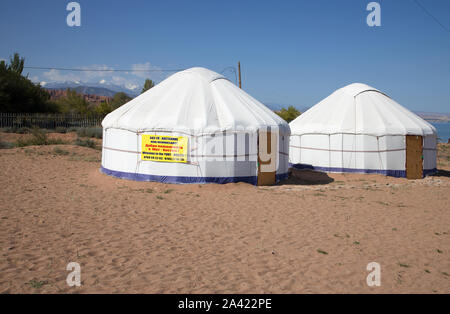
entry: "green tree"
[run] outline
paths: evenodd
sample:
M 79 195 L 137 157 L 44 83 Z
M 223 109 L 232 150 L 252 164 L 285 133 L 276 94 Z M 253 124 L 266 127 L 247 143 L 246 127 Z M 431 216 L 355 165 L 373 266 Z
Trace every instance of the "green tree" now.
M 0 70 L 4 70 L 5 71 L 7 70 L 7 66 L 6 65 L 5 60 L 1 60 L 0 63 Z
M 123 92 L 119 92 L 117 93 L 116 93 L 110 103 L 111 109 L 114 110 L 118 108 L 131 100 L 132 98 L 127 95 L 127 94 Z
M 25 58 L 20 58 L 19 54 L 17 52 L 15 53 L 14 53 L 13 57 L 10 57 L 10 64 L 8 68 L 10 70 L 20 75 L 22 74 L 24 67 Z
M 301 115 L 301 112 L 296 109 L 295 107 L 291 106 L 289 106 L 288 109 L 283 108 L 279 111 L 276 111 L 277 114 L 287 122 L 289 123 L 290 122 L 297 118 L 297 117 Z
M 154 82 L 152 80 L 148 79 L 146 79 L 141 94 L 145 92 L 155 86 Z
M 36 85 L 27 78 L 21 75 L 25 61 L 16 53 L 11 59 L 8 66 L 5 61 L 0 62 L 0 112 L 26 112 L 30 113 L 37 112 L 54 112 L 57 108 L 50 101 L 50 97 L 46 90 L 42 88 L 39 84 Z
M 106 115 L 126 103 L 130 101 L 132 98 L 127 95 L 126 93 L 122 92 L 118 92 L 113 96 L 112 100 L 108 101 L 102 101 L 95 109 L 95 113 L 99 115 Z
M 77 93 L 77 91 L 72 89 L 67 89 L 67 92 L 66 96 L 61 98 L 56 101 L 59 107 L 59 111 L 66 113 L 71 113 L 89 115 L 95 113 L 91 105 L 85 98 L 82 94 Z
M 112 110 L 110 103 L 107 101 L 103 101 L 95 108 L 95 112 L 97 115 L 104 116 L 111 112 Z

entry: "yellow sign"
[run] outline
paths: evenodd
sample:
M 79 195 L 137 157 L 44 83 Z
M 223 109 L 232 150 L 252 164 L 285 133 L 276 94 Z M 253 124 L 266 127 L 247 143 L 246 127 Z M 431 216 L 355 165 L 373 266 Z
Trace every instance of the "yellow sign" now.
M 187 163 L 187 151 L 188 137 L 173 137 L 169 136 L 149 135 L 144 134 L 142 137 L 142 150 L 141 159 L 147 161 L 171 162 L 180 163 Z

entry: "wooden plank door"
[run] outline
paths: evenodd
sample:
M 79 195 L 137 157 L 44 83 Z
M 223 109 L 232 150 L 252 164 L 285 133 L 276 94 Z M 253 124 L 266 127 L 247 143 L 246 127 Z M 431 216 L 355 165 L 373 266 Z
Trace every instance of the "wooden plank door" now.
M 419 179 L 423 178 L 423 140 L 422 136 L 408 135 L 406 137 L 406 175 L 407 179 Z
M 266 132 L 260 131 L 258 134 L 258 174 L 257 185 L 272 185 L 276 183 L 276 164 L 277 152 L 272 150 L 272 140 L 276 140 L 278 139 L 277 135 L 272 137 L 270 132 Z M 262 165 L 270 165 L 272 163 L 271 170 L 274 170 L 269 172 L 264 169 L 262 169 Z M 270 160 L 264 160 L 268 158 L 262 157 L 268 154 L 270 155 Z M 263 146 L 264 141 L 266 145 Z M 278 147 L 275 144 L 274 147 Z

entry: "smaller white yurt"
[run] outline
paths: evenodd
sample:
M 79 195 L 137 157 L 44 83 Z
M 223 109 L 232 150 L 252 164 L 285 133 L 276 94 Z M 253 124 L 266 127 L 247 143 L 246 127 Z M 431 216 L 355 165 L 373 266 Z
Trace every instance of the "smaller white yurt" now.
M 115 177 L 144 181 L 156 181 L 168 183 L 218 183 L 245 182 L 257 185 L 273 184 L 287 176 L 289 166 L 288 155 L 290 130 L 289 125 L 272 111 L 231 82 L 223 76 L 204 68 L 193 68 L 176 73 L 146 92 L 107 115 L 102 122 L 103 129 L 102 172 Z
M 377 173 L 396 177 L 421 178 L 428 174 L 436 172 L 436 155 L 437 135 L 436 130 L 432 125 L 399 104 L 382 92 L 365 84 L 355 83 L 342 88 L 338 90 L 314 106 L 290 123 L 291 130 L 290 147 L 290 163 L 296 168 L 306 168 L 329 172 Z

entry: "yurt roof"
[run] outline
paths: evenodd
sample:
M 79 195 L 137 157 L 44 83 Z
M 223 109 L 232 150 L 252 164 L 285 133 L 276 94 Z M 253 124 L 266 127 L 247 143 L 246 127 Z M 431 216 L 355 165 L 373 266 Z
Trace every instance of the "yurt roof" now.
M 388 135 L 420 135 L 424 136 L 436 133 L 436 129 L 429 123 L 396 102 L 388 96 L 380 91 L 365 84 L 355 83 L 337 90 L 301 115 L 296 119 L 290 123 L 292 135 L 313 134 L 338 134 L 342 133 L 355 134 L 364 134 L 377 136 Z
M 101 124 L 105 128 L 115 128 L 128 130 L 134 132 L 156 131 L 179 132 L 194 134 L 207 134 L 228 131 L 255 131 L 267 126 L 279 128 L 280 133 L 289 135 L 289 125 L 268 108 L 221 75 L 205 68 L 192 68 L 174 74 L 154 87 L 107 115 Z

